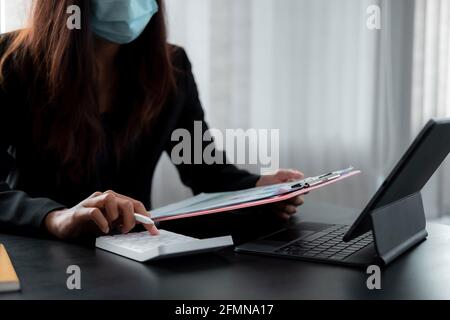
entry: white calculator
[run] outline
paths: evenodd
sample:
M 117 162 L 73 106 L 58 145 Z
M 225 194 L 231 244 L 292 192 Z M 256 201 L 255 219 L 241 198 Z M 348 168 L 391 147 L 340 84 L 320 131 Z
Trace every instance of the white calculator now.
M 156 236 L 149 235 L 148 231 L 137 233 L 132 233 L 124 235 L 104 236 L 96 239 L 96 247 L 140 262 L 193 254 L 218 250 L 233 245 L 233 241 L 231 236 L 203 239 L 198 239 L 167 231 L 163 230 L 159 230 L 160 234 Z

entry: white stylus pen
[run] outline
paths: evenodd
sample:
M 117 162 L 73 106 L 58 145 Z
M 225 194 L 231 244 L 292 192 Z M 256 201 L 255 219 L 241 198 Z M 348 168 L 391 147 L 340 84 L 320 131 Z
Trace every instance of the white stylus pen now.
M 140 215 L 142 214 L 136 214 L 135 212 L 134 216 L 136 221 L 146 225 L 155 225 L 154 221 L 148 217 L 146 216 Z

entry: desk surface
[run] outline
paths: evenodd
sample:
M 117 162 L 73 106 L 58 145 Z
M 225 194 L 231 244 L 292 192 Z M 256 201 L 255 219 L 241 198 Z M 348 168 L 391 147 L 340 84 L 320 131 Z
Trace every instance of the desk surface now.
M 429 239 L 382 271 L 382 291 L 369 291 L 366 286 L 367 274 L 362 270 L 338 266 L 240 254 L 236 254 L 230 248 L 220 252 L 162 261 L 150 264 L 141 264 L 88 246 L 5 235 L 0 235 L 0 242 L 5 244 L 21 280 L 22 293 L 0 294 L 0 299 L 450 299 L 450 227 L 436 224 L 428 224 Z M 351 222 L 357 211 L 321 204 L 306 204 L 301 210 L 301 220 L 334 223 Z M 66 286 L 66 268 L 70 265 L 77 265 L 81 267 L 82 291 L 69 291 Z

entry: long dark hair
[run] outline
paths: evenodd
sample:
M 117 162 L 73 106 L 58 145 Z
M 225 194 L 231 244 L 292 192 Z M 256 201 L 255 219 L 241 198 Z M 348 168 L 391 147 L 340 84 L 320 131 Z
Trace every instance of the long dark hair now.
M 36 94 L 43 99 L 32 99 L 33 103 L 33 134 L 39 148 L 56 156 L 61 167 L 69 167 L 73 175 L 85 174 L 94 164 L 98 153 L 104 145 L 104 132 L 98 103 L 94 43 L 95 38 L 90 28 L 91 0 L 34 0 L 28 27 L 17 32 L 0 61 L 0 70 L 4 72 L 5 65 L 12 66 L 13 72 L 34 83 L 30 84 L 30 88 L 40 88 Z M 127 92 L 121 92 L 126 108 L 113 110 L 123 115 L 124 122 L 114 139 L 115 149 L 118 155 L 131 144 L 145 131 L 149 129 L 157 118 L 175 84 L 173 67 L 171 62 L 172 48 L 167 42 L 164 4 L 164 0 L 158 0 L 159 9 L 143 33 L 136 41 L 121 47 L 118 59 L 119 73 L 119 81 Z M 68 17 L 67 8 L 72 5 L 78 6 L 82 13 L 82 23 L 81 30 L 71 30 L 66 27 Z M 31 65 L 33 74 L 26 67 Z

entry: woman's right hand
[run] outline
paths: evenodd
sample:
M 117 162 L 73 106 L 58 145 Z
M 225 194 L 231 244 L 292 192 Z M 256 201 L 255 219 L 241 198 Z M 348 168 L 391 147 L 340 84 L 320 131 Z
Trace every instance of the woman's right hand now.
M 72 208 L 49 213 L 45 219 L 44 224 L 48 232 L 60 239 L 72 239 L 86 233 L 99 233 L 108 234 L 114 228 L 118 227 L 122 233 L 129 233 L 136 225 L 134 213 L 150 216 L 142 203 L 138 201 L 111 191 L 104 192 L 106 193 L 97 192 L 79 204 Z M 153 236 L 159 234 L 158 230 L 155 226 L 149 225 L 143 225 Z

